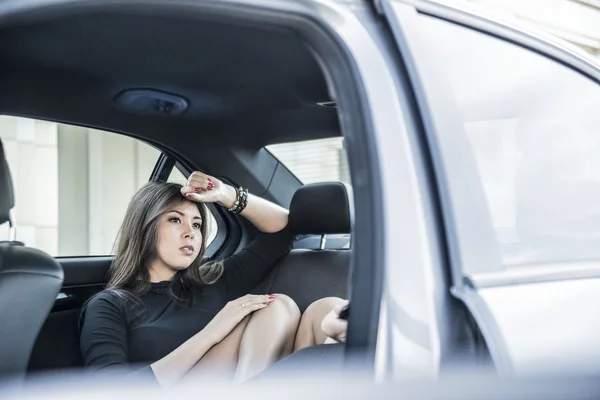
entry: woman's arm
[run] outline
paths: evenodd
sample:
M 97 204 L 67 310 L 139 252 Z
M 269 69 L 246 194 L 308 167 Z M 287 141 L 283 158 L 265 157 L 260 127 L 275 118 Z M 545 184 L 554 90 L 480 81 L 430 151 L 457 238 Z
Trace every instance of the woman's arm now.
M 260 197 L 249 194 L 247 207 L 240 213 L 252 223 L 262 232 L 271 233 L 277 232 L 283 229 L 288 223 L 288 210 Z M 225 185 L 223 199 L 219 201 L 221 205 L 228 208 L 232 207 L 236 199 L 236 190 L 229 185 Z
M 223 287 L 225 292 L 224 294 L 226 299 L 231 299 L 236 298 L 250 292 L 281 259 L 287 255 L 293 246 L 296 235 L 288 226 L 282 230 L 276 233 L 260 233 L 254 238 L 252 242 L 240 251 L 224 260 L 224 273 L 218 285 Z
M 236 190 L 232 186 L 228 185 L 213 177 L 195 170 L 189 177 L 185 187 L 182 188 L 182 193 L 191 200 L 199 202 L 215 202 L 225 207 L 232 208 L 236 200 Z M 288 223 L 288 210 L 260 197 L 249 194 L 246 208 L 240 213 L 258 228 L 261 232 L 272 233 L 277 232 L 283 229 Z
M 228 302 L 210 322 L 207 326 L 165 357 L 150 365 L 156 378 L 162 387 L 170 387 L 180 381 L 213 346 L 219 343 L 248 315 L 253 312 L 266 307 L 275 299 L 266 295 L 247 295 Z
M 288 226 L 288 211 L 282 207 L 256 196 L 249 195 L 247 206 L 240 214 L 250 220 L 261 232 L 252 242 L 239 252 L 224 260 L 225 270 L 220 283 L 224 289 L 225 299 L 234 299 L 249 292 L 261 281 L 268 271 L 272 268 L 291 250 L 296 236 Z M 200 202 L 216 202 L 225 207 L 231 208 L 236 200 L 236 190 L 232 187 L 211 176 L 196 171 L 191 174 L 182 192 L 189 200 Z
M 80 340 L 83 361 L 86 368 L 91 371 L 102 373 L 123 373 L 123 369 L 131 371 L 129 363 L 128 347 L 127 318 L 127 300 L 120 299 L 116 293 L 105 292 L 91 300 L 86 309 Z M 215 336 L 210 329 L 205 328 L 166 356 L 151 365 L 132 372 L 135 376 L 140 373 L 153 375 L 161 386 L 168 387 L 175 383 L 189 371 L 195 364 L 215 343 Z

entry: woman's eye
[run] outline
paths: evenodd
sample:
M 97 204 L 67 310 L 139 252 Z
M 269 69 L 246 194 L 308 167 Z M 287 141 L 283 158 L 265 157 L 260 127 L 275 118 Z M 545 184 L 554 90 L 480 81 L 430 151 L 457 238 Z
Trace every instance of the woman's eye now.
M 200 223 L 196 223 L 193 225 L 195 229 L 201 229 L 201 225 Z
M 171 222 L 180 222 L 180 219 L 175 217 L 171 218 L 168 220 Z

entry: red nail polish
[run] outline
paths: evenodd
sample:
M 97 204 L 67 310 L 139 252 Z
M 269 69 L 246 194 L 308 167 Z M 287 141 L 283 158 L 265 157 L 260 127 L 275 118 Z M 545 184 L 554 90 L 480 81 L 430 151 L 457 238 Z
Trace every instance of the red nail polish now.
M 269 298 L 273 299 L 271 298 L 275 298 L 275 295 L 274 294 L 270 294 L 269 297 Z
M 265 305 L 266 305 L 270 304 L 267 302 L 262 303 Z
M 192 197 L 192 193 L 188 193 L 187 195 L 186 193 L 186 197 L 191 198 Z
M 202 189 L 200 188 L 195 188 L 194 191 L 197 192 L 201 192 Z
M 212 182 L 211 178 L 207 178 L 208 182 Z

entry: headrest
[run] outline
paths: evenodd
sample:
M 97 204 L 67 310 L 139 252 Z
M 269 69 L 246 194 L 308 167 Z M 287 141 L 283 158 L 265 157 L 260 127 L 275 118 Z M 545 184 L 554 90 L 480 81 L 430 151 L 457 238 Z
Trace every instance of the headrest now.
M 0 224 L 3 224 L 9 220 L 9 212 L 14 206 L 14 196 L 11 176 L 5 156 L 1 139 L 0 141 Z
M 290 228 L 298 234 L 341 234 L 350 233 L 353 221 L 352 187 L 340 182 L 326 182 L 306 185 L 298 189 L 291 200 L 289 220 Z

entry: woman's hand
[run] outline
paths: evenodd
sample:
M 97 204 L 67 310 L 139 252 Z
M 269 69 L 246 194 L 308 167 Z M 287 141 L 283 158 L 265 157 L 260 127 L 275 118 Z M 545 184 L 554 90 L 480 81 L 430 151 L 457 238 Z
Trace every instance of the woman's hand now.
M 209 334 L 215 345 L 221 341 L 241 322 L 243 318 L 255 311 L 265 308 L 275 299 L 275 295 L 247 295 L 232 301 L 228 302 L 210 322 L 204 329 Z
M 205 203 L 212 202 L 216 202 L 228 208 L 232 207 L 236 199 L 236 192 L 234 188 L 211 176 L 195 170 L 189 177 L 185 186 L 181 189 L 181 193 L 188 199 L 197 202 Z
M 346 338 L 347 330 L 347 321 L 339 318 L 340 313 L 342 308 L 350 302 L 346 301 L 342 303 L 335 306 L 324 318 L 321 324 L 321 328 L 324 334 L 329 337 L 337 341 L 341 342 L 345 342 Z
M 204 203 L 215 202 L 229 209 L 233 207 L 237 198 L 237 194 L 236 189 L 211 176 L 195 170 L 189 177 L 185 185 L 181 190 L 182 195 L 192 201 Z M 246 208 L 240 214 L 246 218 L 261 231 L 271 233 L 277 232 L 285 228 L 288 223 L 288 210 L 262 198 L 249 194 Z

